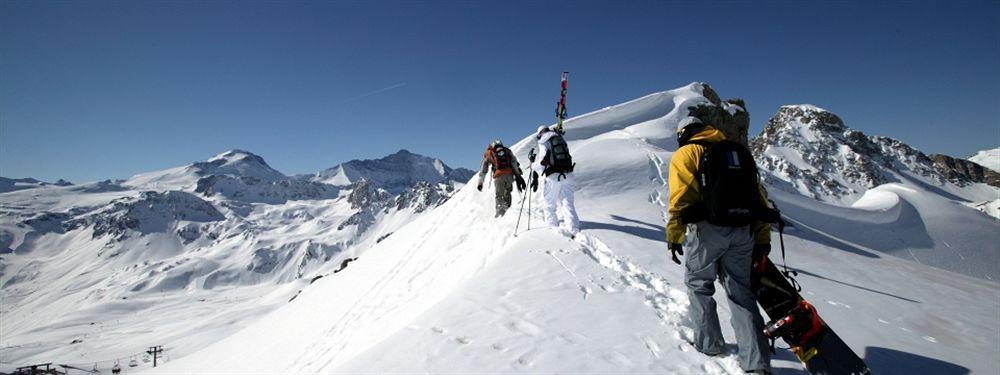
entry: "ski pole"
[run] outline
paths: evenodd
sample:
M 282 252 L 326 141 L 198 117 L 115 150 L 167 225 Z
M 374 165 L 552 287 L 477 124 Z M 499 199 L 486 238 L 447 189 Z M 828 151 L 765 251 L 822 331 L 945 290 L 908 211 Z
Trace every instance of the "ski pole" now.
M 529 188 L 527 192 L 528 196 L 528 211 L 527 226 L 527 230 L 530 230 L 531 214 L 531 203 L 533 199 L 532 193 Z
M 514 233 L 514 237 L 516 237 L 519 226 L 524 209 L 524 202 L 530 192 L 529 188 L 522 192 L 522 200 L 520 204 L 520 208 L 517 222 Z M 529 213 L 530 215 L 530 211 L 529 209 Z

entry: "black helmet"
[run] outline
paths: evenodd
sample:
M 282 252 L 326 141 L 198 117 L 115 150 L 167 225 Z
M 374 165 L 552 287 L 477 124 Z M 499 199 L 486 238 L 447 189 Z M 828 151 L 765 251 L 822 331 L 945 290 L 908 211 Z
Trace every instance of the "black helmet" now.
M 707 126 L 699 118 L 691 116 L 680 121 L 677 128 L 677 136 L 678 146 L 685 146 L 693 136 L 703 130 Z

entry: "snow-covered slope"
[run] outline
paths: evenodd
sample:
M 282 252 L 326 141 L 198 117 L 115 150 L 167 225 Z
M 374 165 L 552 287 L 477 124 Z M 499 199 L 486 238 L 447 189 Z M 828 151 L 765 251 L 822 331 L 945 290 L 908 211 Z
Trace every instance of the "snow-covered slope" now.
M 1000 147 L 992 149 L 979 151 L 974 155 L 967 159 L 971 161 L 997 172 L 1000 172 Z
M 1000 244 L 996 219 L 970 210 L 966 207 L 996 200 L 1000 195 L 1000 188 L 958 177 L 948 178 L 937 170 L 931 158 L 900 141 L 885 137 L 869 136 L 849 128 L 832 112 L 810 105 L 783 106 L 769 121 L 762 133 L 751 141 L 753 150 L 773 195 L 780 191 L 789 192 L 785 212 L 801 209 L 801 224 L 856 245 L 972 276 L 996 280 L 1000 275 L 996 245 L 983 245 L 983 239 L 995 239 Z M 803 201 L 802 196 L 825 202 Z
M 74 363 L 100 361 L 107 371 L 116 359 L 127 361 L 144 343 L 167 342 L 175 348 L 173 355 L 182 355 L 232 333 L 286 302 L 311 280 L 331 273 L 372 245 L 392 235 L 395 230 L 445 202 L 455 192 L 452 185 L 418 181 L 394 195 L 363 180 L 341 187 L 289 178 L 269 167 L 262 157 L 236 149 L 190 165 L 139 175 L 123 183 L 108 181 L 81 185 L 22 190 L 0 194 L 0 287 L 2 291 L 0 362 L 22 364 L 58 360 Z
M 401 150 L 396 153 L 380 159 L 368 160 L 353 160 L 322 171 L 313 175 L 299 176 L 314 181 L 339 186 L 348 185 L 364 179 L 375 184 L 393 194 L 398 194 L 406 188 L 411 186 L 420 181 L 428 182 L 433 184 L 442 183 L 456 183 L 463 184 L 469 181 L 474 172 L 464 168 L 451 169 L 440 160 L 412 153 L 406 150 Z
M 73 183 L 60 179 L 53 183 L 49 183 L 32 178 L 27 178 L 15 179 L 0 177 L 0 193 L 2 193 L 19 190 L 48 186 L 69 186 Z
M 366 252 L 347 269 L 311 284 L 293 301 L 232 336 L 157 369 L 155 373 L 242 372 L 269 373 L 395 372 L 466 373 L 569 373 L 628 372 L 704 374 L 740 373 L 732 346 L 722 357 L 706 357 L 692 349 L 682 268 L 667 261 L 664 239 L 666 164 L 676 148 L 674 129 L 689 107 L 707 102 L 698 83 L 572 118 L 566 122 L 569 144 L 577 164 L 577 205 L 584 230 L 573 241 L 552 230 L 538 228 L 540 210 L 525 214 L 532 229 L 515 233 L 517 205 L 504 218 L 492 219 L 492 196 L 467 185 L 442 206 L 404 226 Z M 948 230 L 941 221 L 927 220 L 903 202 L 909 195 L 890 185 L 885 192 L 859 198 L 856 208 L 829 211 L 812 198 L 779 191 L 774 194 L 794 225 L 785 235 L 790 265 L 801 271 L 799 281 L 826 321 L 880 374 L 996 372 L 1000 367 L 995 359 L 1000 338 L 995 312 L 1000 306 L 1000 293 L 995 282 L 968 277 L 881 253 L 877 243 L 860 242 L 857 234 L 831 230 L 855 222 L 880 224 L 881 230 L 919 233 L 922 225 L 928 237 Z M 982 233 L 969 232 L 963 250 L 995 249 L 1000 223 L 986 222 Z M 805 373 L 780 341 L 774 363 L 784 373 Z M 927 200 L 934 210 L 955 204 L 958 221 L 980 214 L 943 197 Z M 532 144 L 530 136 L 511 148 L 523 158 Z M 726 320 L 730 315 L 720 291 L 720 315 Z M 928 246 L 939 248 L 947 245 L 933 240 Z M 732 343 L 732 331 L 724 324 L 726 335 Z M 912 192 L 919 199 L 928 192 Z
M 287 178 L 283 174 L 273 169 L 259 156 L 243 150 L 231 150 L 215 156 L 205 161 L 165 170 L 135 175 L 123 184 L 130 187 L 145 189 L 174 190 L 188 190 L 193 189 L 200 178 L 211 175 L 224 175 L 245 177 L 258 179 L 264 181 L 275 181 Z

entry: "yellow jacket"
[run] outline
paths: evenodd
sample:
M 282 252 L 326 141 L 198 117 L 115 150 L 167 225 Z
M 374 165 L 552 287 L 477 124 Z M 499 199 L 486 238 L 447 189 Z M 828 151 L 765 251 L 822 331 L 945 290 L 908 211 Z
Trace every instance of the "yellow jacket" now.
M 682 244 L 685 238 L 686 226 L 680 223 L 680 213 L 688 207 L 701 202 L 702 197 L 696 177 L 699 167 L 698 165 L 705 150 L 701 145 L 690 143 L 679 148 L 673 155 L 670 162 L 668 177 L 669 199 L 669 206 L 668 211 L 670 215 L 666 229 L 668 243 Z M 718 142 L 725 139 L 724 133 L 710 126 L 706 126 L 705 129 L 691 137 L 690 141 Z M 770 226 L 765 223 L 754 223 L 755 244 L 770 244 Z M 762 199 L 766 201 L 764 189 L 758 185 L 762 195 Z

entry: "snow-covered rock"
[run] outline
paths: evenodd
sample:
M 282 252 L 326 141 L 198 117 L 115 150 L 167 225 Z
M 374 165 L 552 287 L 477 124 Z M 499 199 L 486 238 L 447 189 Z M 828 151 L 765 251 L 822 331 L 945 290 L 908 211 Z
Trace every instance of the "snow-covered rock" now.
M 208 160 L 170 169 L 136 175 L 126 181 L 124 185 L 139 189 L 164 190 L 193 190 L 200 179 L 207 176 L 216 175 L 225 175 L 237 177 L 249 177 L 264 181 L 275 181 L 286 179 L 286 176 L 270 167 L 263 158 L 247 151 L 239 150 L 231 150 L 212 157 Z
M 992 149 L 979 151 L 974 155 L 968 158 L 969 160 L 994 171 L 995 172 L 1000 172 L 1000 147 Z
M 879 136 L 870 136 L 846 126 L 836 114 L 812 105 L 790 105 L 781 107 L 777 113 L 769 119 L 762 132 L 751 140 L 751 148 L 760 167 L 767 172 L 763 176 L 766 182 L 776 187 L 808 196 L 825 202 L 849 204 L 860 198 L 867 190 L 883 184 L 907 181 L 951 188 L 964 186 L 968 181 L 957 179 L 950 181 L 934 168 L 934 162 L 925 154 L 895 139 Z
M 949 180 L 957 184 L 976 183 L 984 183 L 996 187 L 1000 187 L 1000 173 L 996 172 L 977 163 L 972 161 L 954 158 L 946 155 L 936 154 L 932 154 L 930 157 L 936 170 Z
M 393 194 L 398 194 L 422 181 L 433 184 L 440 183 L 467 183 L 475 172 L 464 168 L 452 169 L 440 160 L 412 153 L 404 149 L 396 153 L 380 159 L 368 160 L 354 160 L 344 163 L 309 176 L 301 176 L 312 181 L 341 186 L 349 185 L 363 179 Z

